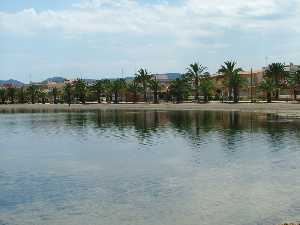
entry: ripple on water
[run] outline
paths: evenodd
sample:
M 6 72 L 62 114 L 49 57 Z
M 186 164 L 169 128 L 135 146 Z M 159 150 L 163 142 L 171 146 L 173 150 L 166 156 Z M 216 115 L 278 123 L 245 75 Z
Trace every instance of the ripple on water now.
M 0 224 L 19 225 L 61 224 L 68 225 L 96 224 L 103 225 L 179 225 L 183 224 L 198 225 L 200 220 L 202 225 L 217 224 L 239 225 L 258 224 L 269 225 L 287 221 L 296 221 L 300 213 L 300 182 L 297 178 L 300 172 L 300 125 L 298 120 L 285 120 L 265 114 L 259 114 L 220 112 L 204 112 L 114 111 L 104 111 L 84 113 L 68 113 L 0 114 L 0 220 Z

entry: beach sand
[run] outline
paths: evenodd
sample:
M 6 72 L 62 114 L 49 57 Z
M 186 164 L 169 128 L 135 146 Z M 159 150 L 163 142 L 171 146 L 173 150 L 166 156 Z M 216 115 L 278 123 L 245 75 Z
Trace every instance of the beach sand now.
M 189 103 L 175 104 L 171 103 L 151 104 L 145 104 L 141 103 L 135 104 L 84 104 L 86 105 L 78 104 L 72 104 L 70 107 L 66 104 L 26 104 L 4 105 L 0 105 L 0 112 L 17 112 L 19 111 L 24 112 L 41 111 L 45 112 L 58 111 L 73 111 L 96 110 L 111 110 L 115 109 L 128 110 L 188 110 L 211 111 L 229 111 L 250 112 L 273 113 L 277 114 L 281 116 L 287 116 L 300 117 L 300 104 L 283 102 L 277 103 L 240 103 L 236 104 L 218 103 L 212 102 L 214 103 L 202 104 Z

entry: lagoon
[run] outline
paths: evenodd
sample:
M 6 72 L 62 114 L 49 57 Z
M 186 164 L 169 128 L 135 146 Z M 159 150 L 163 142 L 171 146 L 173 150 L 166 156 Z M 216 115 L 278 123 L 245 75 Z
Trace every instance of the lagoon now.
M 0 224 L 7 225 L 57 224 L 72 225 L 207 225 L 211 224 L 246 225 L 258 224 L 267 225 L 300 220 L 300 119 L 283 117 L 273 114 L 248 112 L 140 110 L 120 110 L 108 109 L 100 110 L 42 112 L 38 110 L 6 112 L 0 113 Z

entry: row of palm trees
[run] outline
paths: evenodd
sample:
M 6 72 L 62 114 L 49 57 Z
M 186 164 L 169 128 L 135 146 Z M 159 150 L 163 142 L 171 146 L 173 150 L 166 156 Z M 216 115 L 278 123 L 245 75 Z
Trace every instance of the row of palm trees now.
M 55 104 L 62 102 L 70 104 L 74 102 L 79 102 L 84 104 L 88 101 L 96 101 L 100 104 L 105 96 L 106 102 L 118 104 L 121 101 L 131 101 L 135 104 L 143 95 L 143 102 L 149 102 L 149 93 L 151 93 L 153 103 L 157 104 L 162 99 L 166 101 L 174 100 L 175 102 L 179 103 L 187 99 L 192 95 L 197 103 L 204 102 L 208 102 L 211 97 L 220 95 L 216 89 L 216 86 L 209 74 L 206 67 L 198 63 L 194 63 L 189 65 L 184 75 L 170 82 L 169 87 L 164 87 L 165 91 L 163 95 L 161 91 L 163 87 L 161 83 L 145 69 L 139 69 L 134 78 L 130 82 L 123 79 L 108 79 L 98 80 L 92 85 L 87 85 L 84 80 L 78 79 L 71 83 L 66 83 L 62 91 L 54 87 L 50 92 L 44 91 L 36 85 L 31 85 L 28 87 L 0 89 L 0 103 L 5 104 L 8 100 L 11 104 L 16 102 L 21 103 L 31 102 L 33 104 L 37 102 L 43 103 L 52 102 Z M 281 63 L 272 63 L 266 68 L 263 81 L 259 84 L 259 89 L 266 93 L 267 102 L 271 102 L 272 98 L 279 99 L 279 88 L 288 87 L 293 90 L 295 100 L 297 96 L 296 88 L 300 85 L 300 71 L 289 73 L 285 71 L 285 65 Z M 239 102 L 239 95 L 242 88 L 248 85 L 246 79 L 241 76 L 242 68 L 238 67 L 236 62 L 232 61 L 226 61 L 220 68 L 218 72 L 224 76 L 223 87 L 228 93 L 229 99 L 236 103 Z
M 274 95 L 274 99 L 277 100 L 279 99 L 279 93 L 281 88 L 288 88 L 292 91 L 294 100 L 297 100 L 297 86 L 299 89 L 300 85 L 300 71 L 288 71 L 290 72 L 285 71 L 285 65 L 281 63 L 273 63 L 269 65 L 265 71 L 265 75 L 263 80 L 260 85 L 260 89 L 266 92 L 267 100 L 268 103 L 272 102 L 272 98 Z

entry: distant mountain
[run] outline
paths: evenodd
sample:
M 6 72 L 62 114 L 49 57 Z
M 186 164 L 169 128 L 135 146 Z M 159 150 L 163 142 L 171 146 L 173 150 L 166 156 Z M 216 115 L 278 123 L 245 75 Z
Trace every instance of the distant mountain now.
M 54 82 L 57 83 L 64 83 L 64 82 L 66 79 L 62 77 L 53 77 L 49 78 L 43 81 L 42 83 Z
M 25 84 L 17 80 L 10 79 L 8 80 L 0 80 L 0 86 L 7 85 L 11 85 L 15 87 L 20 87 L 24 85 Z

